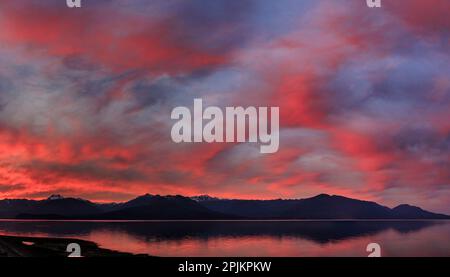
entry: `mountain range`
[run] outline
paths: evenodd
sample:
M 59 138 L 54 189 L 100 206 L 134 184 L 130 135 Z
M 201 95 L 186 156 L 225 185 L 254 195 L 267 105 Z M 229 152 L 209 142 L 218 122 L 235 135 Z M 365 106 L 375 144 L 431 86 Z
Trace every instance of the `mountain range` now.
M 321 194 L 311 198 L 287 200 L 282 199 L 274 200 L 249 200 L 221 199 L 208 196 L 185 197 L 180 195 L 172 196 L 163 196 L 146 194 L 126 202 L 101 204 L 78 198 L 66 198 L 59 195 L 53 195 L 44 200 L 10 199 L 0 200 L 0 218 L 13 219 L 78 219 L 129 220 L 212 220 L 235 219 L 394 219 L 450 219 L 448 215 L 433 213 L 414 206 L 403 204 L 391 209 L 374 202 L 359 200 L 336 195 Z

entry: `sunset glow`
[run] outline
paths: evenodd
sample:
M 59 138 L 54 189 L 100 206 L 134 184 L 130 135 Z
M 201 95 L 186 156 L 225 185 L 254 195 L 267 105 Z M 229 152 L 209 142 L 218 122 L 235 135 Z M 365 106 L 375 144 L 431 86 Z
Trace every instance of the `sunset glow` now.
M 369 9 L 364 0 L 302 1 L 291 0 L 207 1 L 173 1 L 113 0 L 85 1 L 83 8 L 69 10 L 61 0 L 36 1 L 0 1 L 0 198 L 20 198 L 41 199 L 55 193 L 102 202 L 120 202 L 147 193 L 155 194 L 210 195 L 217 197 L 255 199 L 302 198 L 324 193 L 375 201 L 390 206 L 407 203 L 435 212 L 450 213 L 450 0 L 405 0 L 385 1 L 381 9 Z M 173 122 L 170 117 L 172 109 L 178 106 L 191 106 L 195 98 L 203 99 L 204 105 L 223 107 L 232 106 L 279 107 L 280 136 L 278 152 L 270 154 L 262 154 L 257 143 L 174 143 L 170 136 Z

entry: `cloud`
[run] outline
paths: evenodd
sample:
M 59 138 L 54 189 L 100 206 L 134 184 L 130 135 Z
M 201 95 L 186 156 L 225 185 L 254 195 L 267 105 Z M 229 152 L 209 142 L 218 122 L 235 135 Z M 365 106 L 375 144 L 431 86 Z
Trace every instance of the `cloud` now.
M 16 191 L 20 191 L 25 189 L 26 187 L 26 185 L 22 184 L 0 184 L 0 192 L 2 193 L 6 193 Z
M 41 2 L 10 1 L 0 3 L 0 81 L 0 184 L 0 197 L 44 197 L 50 193 L 61 193 L 103 201 L 122 201 L 143 193 L 178 194 L 211 194 L 222 197 L 255 198 L 305 197 L 324 192 L 378 201 L 392 206 L 406 202 L 449 214 L 449 150 L 450 60 L 448 53 L 448 17 L 444 14 L 449 1 L 390 1 L 381 9 L 368 9 L 363 1 L 242 1 L 235 3 L 228 1 L 90 1 L 84 9 L 67 9 L 59 0 Z M 170 111 L 177 106 L 190 106 L 199 96 L 206 105 L 229 106 L 279 106 L 281 115 L 280 151 L 272 155 L 261 155 L 254 144 L 174 144 L 170 139 Z

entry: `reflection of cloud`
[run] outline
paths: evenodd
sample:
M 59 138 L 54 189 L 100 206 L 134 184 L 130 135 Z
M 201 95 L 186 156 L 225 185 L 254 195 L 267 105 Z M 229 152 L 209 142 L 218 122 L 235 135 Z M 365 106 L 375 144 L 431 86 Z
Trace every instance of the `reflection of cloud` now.
M 230 256 L 244 255 L 253 256 L 320 256 L 366 256 L 365 248 L 368 243 L 374 241 L 381 243 L 383 250 L 383 256 L 431 256 L 442 255 L 448 252 L 448 245 L 443 245 L 439 247 L 435 244 L 448 230 L 448 223 L 430 222 L 335 222 L 294 222 L 182 222 L 131 222 L 102 223 L 94 222 L 56 222 L 52 224 L 36 224 L 32 222 L 23 222 L 19 223 L 9 222 L 7 224 L 0 222 L 0 228 L 10 235 L 35 235 L 55 237 L 75 237 L 93 241 L 105 248 L 126 252 L 143 253 L 160 256 L 219 256 L 228 250 Z

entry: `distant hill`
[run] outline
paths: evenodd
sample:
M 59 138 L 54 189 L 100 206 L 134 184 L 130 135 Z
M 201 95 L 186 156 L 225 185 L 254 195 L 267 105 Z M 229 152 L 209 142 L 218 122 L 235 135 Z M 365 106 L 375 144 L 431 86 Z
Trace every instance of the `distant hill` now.
M 180 196 L 159 196 L 145 195 L 134 199 L 121 205 L 112 211 L 101 214 L 98 218 L 105 219 L 127 219 L 131 220 L 142 219 L 211 219 L 223 219 L 232 218 L 232 216 L 222 214 L 218 212 L 210 210 L 197 202 L 186 197 Z
M 0 201 L 0 216 L 4 218 L 9 218 L 22 217 L 26 214 L 36 218 L 47 215 L 51 215 L 54 217 L 75 217 L 81 215 L 86 215 L 99 214 L 103 212 L 101 205 L 82 199 L 72 198 L 64 198 L 58 195 L 53 195 L 44 200 L 34 201 L 36 200 L 14 199 L 6 199 Z
M 77 198 L 66 198 L 59 195 L 53 195 L 43 200 L 11 199 L 0 200 L 0 218 L 41 219 L 105 219 L 138 220 L 154 219 L 161 220 L 168 219 L 172 220 L 179 219 L 205 220 L 220 219 L 394 219 L 450 219 L 450 216 L 426 211 L 418 207 L 407 205 L 400 205 L 392 209 L 373 202 L 360 200 L 334 195 L 321 194 L 311 198 L 288 200 L 240 200 L 215 198 L 206 195 L 194 197 L 174 196 L 165 196 L 145 194 L 129 201 L 121 203 L 100 204 Z
M 382 206 L 374 202 L 363 201 L 334 195 L 332 196 L 323 194 L 312 198 L 300 200 L 294 206 L 283 213 L 281 217 L 288 217 L 304 219 L 367 219 L 388 218 L 392 218 L 392 211 L 388 207 Z
M 218 200 L 207 198 L 198 202 L 211 210 L 223 213 L 247 218 L 264 219 L 450 219 L 450 216 L 428 212 L 416 207 L 406 205 L 402 205 L 392 209 L 378 204 L 374 202 L 358 200 L 335 195 L 321 194 L 311 198 L 292 200 L 232 200 L 228 199 Z
M 405 219 L 427 219 L 431 218 L 436 219 L 449 219 L 449 216 L 441 214 L 438 214 L 426 211 L 420 208 L 415 206 L 411 206 L 406 204 L 403 204 L 396 207 L 392 210 L 393 212 L 393 216 L 394 218 Z

